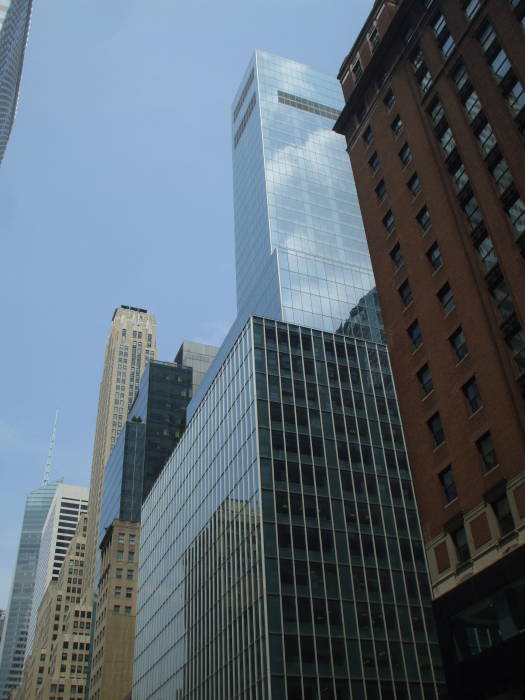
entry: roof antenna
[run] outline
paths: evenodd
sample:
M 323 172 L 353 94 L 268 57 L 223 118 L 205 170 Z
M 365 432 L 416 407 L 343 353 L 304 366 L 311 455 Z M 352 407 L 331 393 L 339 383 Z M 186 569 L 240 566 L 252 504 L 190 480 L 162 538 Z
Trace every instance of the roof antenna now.
M 48 484 L 53 462 L 55 446 L 56 436 L 56 430 L 59 410 L 56 408 L 55 414 L 52 433 L 47 457 L 43 482 L 44 486 Z

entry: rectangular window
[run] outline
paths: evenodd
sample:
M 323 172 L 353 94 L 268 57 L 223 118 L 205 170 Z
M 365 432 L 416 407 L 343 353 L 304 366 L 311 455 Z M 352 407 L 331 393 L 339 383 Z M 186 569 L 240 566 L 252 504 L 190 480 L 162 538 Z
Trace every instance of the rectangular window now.
M 426 254 L 428 260 L 433 269 L 436 270 L 440 268 L 443 264 L 443 263 L 439 247 L 436 241 L 429 249 Z
M 443 309 L 446 314 L 450 312 L 455 306 L 453 294 L 450 286 L 448 282 L 441 287 L 442 288 L 438 291 L 437 296 Z
M 363 70 L 362 65 L 359 59 L 358 59 L 351 69 L 354 77 L 355 82 L 357 83 L 362 76 L 363 74 Z
M 515 310 L 507 285 L 500 273 L 498 276 L 494 276 L 489 286 L 489 291 L 496 303 L 497 310 L 502 320 L 506 320 L 514 314 Z
M 422 388 L 423 392 L 425 396 L 433 391 L 433 383 L 431 373 L 428 365 L 426 363 L 417 373 L 417 377 Z
M 133 562 L 134 560 L 134 553 L 133 551 L 129 551 L 127 561 L 129 562 Z
M 412 160 L 412 154 L 409 146 L 406 142 L 403 147 L 399 152 L 399 157 L 401 161 L 404 165 L 408 165 Z
M 433 27 L 437 42 L 444 56 L 448 57 L 455 47 L 455 43 L 448 29 L 444 15 L 440 13 L 434 20 Z
M 401 267 L 404 263 L 404 259 L 401 250 L 400 245 L 397 243 L 390 252 L 390 256 L 393 263 L 396 268 Z
M 445 437 L 439 412 L 437 412 L 427 421 L 427 425 L 433 437 L 434 445 L 436 447 L 440 445 L 445 441 Z
M 466 16 L 470 21 L 478 11 L 480 7 L 480 0 L 462 0 L 463 10 Z
M 134 574 L 133 570 L 129 570 L 128 568 L 127 573 L 127 580 L 133 580 L 133 574 Z
M 464 563 L 470 559 L 470 552 L 466 535 L 465 527 L 462 525 L 451 532 L 451 537 L 455 547 L 458 560 L 458 563 Z
M 115 586 L 114 594 L 117 598 L 121 596 L 121 586 Z
M 120 605 L 114 605 L 113 610 L 114 613 L 120 613 Z
M 362 137 L 365 144 L 369 145 L 373 143 L 374 139 L 373 133 L 370 126 L 368 126 L 364 131 Z
M 518 194 L 516 189 L 505 195 L 504 201 L 505 211 L 512 225 L 517 233 L 522 233 L 525 229 L 525 204 Z
M 520 325 L 512 329 L 505 337 L 505 341 L 512 353 L 514 361 L 515 361 L 520 371 L 525 372 L 525 334 Z
M 412 303 L 413 297 L 410 285 L 408 281 L 409 280 L 405 280 L 399 288 L 398 292 L 404 305 L 407 306 Z
M 421 183 L 418 175 L 416 172 L 408 181 L 407 185 L 413 196 L 416 196 L 421 190 Z
M 396 101 L 395 96 L 392 89 L 389 89 L 385 96 L 383 101 L 387 109 L 390 109 L 395 105 Z
M 420 347 L 423 342 L 421 330 L 420 326 L 417 320 L 408 327 L 407 332 L 411 340 L 413 345 L 416 349 Z
M 400 135 L 403 131 L 403 123 L 398 114 L 393 121 L 392 120 L 391 127 L 392 131 L 396 137 Z
M 485 272 L 490 271 L 498 261 L 491 238 L 488 234 L 484 232 L 482 237 L 474 244 Z
M 116 578 L 120 579 L 121 577 L 122 579 L 123 570 L 122 568 L 116 568 Z
M 469 405 L 470 409 L 472 413 L 476 412 L 478 409 L 482 407 L 482 402 L 478 387 L 474 377 L 467 382 L 467 383 L 463 385 L 462 390 Z
M 132 534 L 130 534 L 129 537 L 129 544 L 131 545 L 135 545 L 136 541 L 136 536 Z
M 386 197 L 387 193 L 386 186 L 383 180 L 382 179 L 375 189 L 375 192 L 379 202 L 382 202 Z
M 457 498 L 457 490 L 451 466 L 450 466 L 445 469 L 439 473 L 439 479 L 447 502 L 451 502 Z
M 514 521 L 507 496 L 504 495 L 491 503 L 493 510 L 498 522 L 502 536 L 509 533 L 515 529 Z
M 457 358 L 460 360 L 468 354 L 468 349 L 462 328 L 460 327 L 450 336 L 449 340 L 453 348 Z
M 418 213 L 416 218 L 423 232 L 426 232 L 431 226 L 431 220 L 430 213 L 425 205 Z
M 411 60 L 417 82 L 419 86 L 424 93 L 428 92 L 432 85 L 432 78 L 425 61 L 423 53 L 418 47 L 411 56 Z
M 379 170 L 380 166 L 380 161 L 376 151 L 371 157 L 368 162 L 370 168 L 371 168 L 372 172 L 376 172 Z
M 124 553 L 122 550 L 118 550 L 117 553 L 117 561 L 123 561 L 124 557 Z
M 126 590 L 126 598 L 131 598 L 132 596 L 133 589 L 131 587 L 127 587 Z
M 481 438 L 476 441 L 476 446 L 478 451 L 487 470 L 487 471 L 497 466 L 498 462 L 495 450 L 490 432 L 486 432 Z
M 370 44 L 372 52 L 373 52 L 379 43 L 380 39 L 379 33 L 377 29 L 378 28 L 374 26 L 370 32 L 368 36 L 368 40 Z
M 125 542 L 125 534 L 123 533 L 118 533 L 118 543 L 120 544 L 124 544 Z
M 395 229 L 395 221 L 392 213 L 390 209 L 384 217 L 383 216 L 382 222 L 386 230 L 390 233 L 392 233 Z
M 125 606 L 125 615 L 131 615 L 131 606 Z

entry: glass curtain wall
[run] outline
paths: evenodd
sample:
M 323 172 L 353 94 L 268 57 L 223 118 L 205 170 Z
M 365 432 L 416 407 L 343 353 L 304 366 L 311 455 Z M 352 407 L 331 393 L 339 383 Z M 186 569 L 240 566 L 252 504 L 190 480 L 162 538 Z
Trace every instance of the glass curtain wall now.
M 133 695 L 137 700 L 159 700 L 166 697 L 217 700 L 225 698 L 366 700 L 437 698 L 441 685 L 440 657 L 433 626 L 431 600 L 422 541 L 386 348 L 371 342 L 256 318 L 248 322 L 193 416 L 179 444 L 143 506 L 140 580 Z

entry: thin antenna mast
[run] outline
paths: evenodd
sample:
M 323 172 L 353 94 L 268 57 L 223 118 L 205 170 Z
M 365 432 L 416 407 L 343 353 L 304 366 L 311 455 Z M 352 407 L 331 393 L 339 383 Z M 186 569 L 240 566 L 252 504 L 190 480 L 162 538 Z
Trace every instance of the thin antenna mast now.
M 47 458 L 43 482 L 43 485 L 47 485 L 49 483 L 49 479 L 53 463 L 54 454 L 56 437 L 56 432 L 59 409 L 56 409 L 54 420 L 53 427 Z

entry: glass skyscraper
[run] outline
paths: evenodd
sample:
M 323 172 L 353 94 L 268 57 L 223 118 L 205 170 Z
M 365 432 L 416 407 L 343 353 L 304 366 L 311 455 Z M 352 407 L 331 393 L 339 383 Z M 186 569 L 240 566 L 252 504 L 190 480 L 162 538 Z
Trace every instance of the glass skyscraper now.
M 24 56 L 32 8 L 32 0 L 4 0 L 0 5 L 0 164 L 1 164 L 14 120 L 16 110 Z
M 133 700 L 189 699 L 194 700 L 424 700 L 437 698 L 441 685 L 440 657 L 434 630 L 426 564 L 393 383 L 352 176 L 341 139 L 330 131 L 342 103 L 336 80 L 294 62 L 257 51 L 233 103 L 233 152 L 238 318 L 190 407 L 187 429 L 143 505 Z
M 256 50 L 234 101 L 232 119 L 236 271 L 238 310 L 334 332 L 339 331 L 352 315 L 357 321 L 349 331 L 353 336 L 380 341 L 384 340 L 377 298 L 372 292 L 375 286 L 366 239 L 344 140 L 331 130 L 344 104 L 338 80 L 291 60 Z
M 30 492 L 27 496 L 14 576 L 0 651 L 0 699 L 5 700 L 12 689 L 20 685 L 21 681 L 31 613 L 34 589 L 37 572 L 42 532 L 58 483 L 50 483 Z

